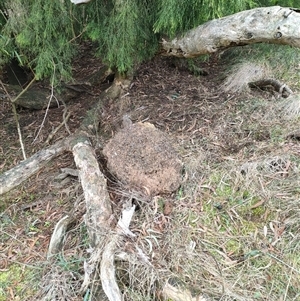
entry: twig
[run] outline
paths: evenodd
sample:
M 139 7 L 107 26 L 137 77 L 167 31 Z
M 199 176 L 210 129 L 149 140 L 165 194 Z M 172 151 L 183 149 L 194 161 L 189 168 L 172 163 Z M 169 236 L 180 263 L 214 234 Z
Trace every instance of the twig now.
M 292 272 L 291 271 L 290 276 L 288 280 L 287 286 L 285 292 L 284 298 L 283 301 L 286 301 L 287 297 L 287 295 L 290 284 L 292 276 Z
M 14 99 L 11 98 L 4 85 L 2 81 L 0 80 L 1 85 L 6 94 L 12 105 L 12 109 L 13 113 L 16 123 L 19 139 L 22 152 L 23 156 L 24 161 L 25 160 L 27 159 L 24 145 L 22 135 L 17 112 L 16 107 L 14 102 L 27 90 L 32 83 L 34 81 L 31 81 L 25 89 Z
M 71 112 L 70 111 L 66 117 L 63 116 L 63 120 L 49 135 L 45 143 L 45 144 L 49 144 L 51 140 L 52 140 L 54 136 L 60 129 L 64 124 L 69 134 L 71 135 L 71 133 L 67 125 L 67 122 L 70 116 L 71 116 Z M 65 113 L 64 114 L 65 116 Z
M 295 268 L 292 266 L 286 263 L 282 260 L 268 252 L 266 254 L 280 263 L 284 265 L 289 268 L 290 268 L 290 270 L 295 272 L 299 274 L 300 274 L 300 271 Z
M 53 98 L 57 101 L 58 105 L 59 103 L 57 99 L 54 94 L 54 84 L 55 68 L 55 63 L 54 65 L 54 72 L 52 78 L 51 89 L 51 93 L 47 106 L 45 114 L 42 122 L 38 132 L 32 143 L 35 143 L 44 125 L 46 118 L 47 117 L 51 102 Z
M 17 97 L 12 100 L 10 100 L 14 103 L 24 94 L 33 83 L 35 80 L 35 76 L 26 87 L 16 96 Z
M 65 102 L 63 101 L 65 100 L 61 100 L 64 106 L 63 117 L 63 122 L 67 131 L 70 136 L 71 134 L 71 132 L 68 126 L 67 122 L 70 116 L 70 114 L 69 112 L 67 116 L 66 117 L 67 111 L 67 107 Z

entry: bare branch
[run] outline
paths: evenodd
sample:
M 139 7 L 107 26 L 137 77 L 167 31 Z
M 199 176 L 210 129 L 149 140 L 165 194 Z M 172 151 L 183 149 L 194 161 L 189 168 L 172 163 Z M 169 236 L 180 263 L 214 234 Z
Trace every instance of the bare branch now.
M 184 34 L 182 38 L 176 38 L 171 41 L 163 40 L 162 44 L 164 52 L 163 54 L 168 56 L 187 57 L 187 58 L 196 57 L 205 54 L 213 53 L 221 49 L 237 46 L 241 46 L 256 43 L 267 43 L 289 45 L 300 48 L 300 33 L 299 29 L 300 19 L 300 10 L 276 6 L 271 7 L 257 8 L 240 12 L 223 18 L 212 20 L 193 29 Z
M 74 3 L 75 5 L 87 3 L 91 1 L 92 0 L 71 0 L 71 3 Z
M 17 110 L 16 109 L 15 102 L 29 87 L 33 81 L 31 81 L 27 87 L 14 99 L 11 98 L 4 85 L 1 80 L 0 82 L 2 87 L 10 101 L 12 105 L 12 109 L 13 113 L 16 123 L 19 139 L 22 152 L 23 156 L 24 161 L 25 160 L 27 159 L 24 145 L 23 141 L 22 134 L 18 118 Z
M 36 141 L 44 125 L 46 118 L 47 117 L 50 106 L 51 103 L 53 98 L 55 99 L 59 107 L 59 103 L 55 95 L 54 94 L 54 86 L 55 70 L 55 64 L 53 64 L 54 70 L 54 72 L 52 76 L 51 91 L 50 97 L 49 99 L 42 123 L 40 126 L 39 130 L 36 136 L 33 141 L 33 144 Z
M 65 139 L 60 141 L 46 149 L 40 151 L 35 154 L 31 157 L 21 162 L 15 167 L 7 171 L 0 175 L 0 195 L 4 194 L 17 186 L 26 180 L 44 166 L 48 162 L 55 157 L 56 157 L 66 150 L 68 145 L 69 139 Z

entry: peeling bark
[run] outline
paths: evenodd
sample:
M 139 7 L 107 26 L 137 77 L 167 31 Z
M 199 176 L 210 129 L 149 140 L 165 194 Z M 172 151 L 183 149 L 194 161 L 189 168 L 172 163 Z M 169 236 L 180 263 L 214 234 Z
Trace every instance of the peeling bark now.
M 57 254 L 61 251 L 63 243 L 64 236 L 66 232 L 67 228 L 70 223 L 72 219 L 67 215 L 66 215 L 56 224 L 55 228 L 51 237 L 47 254 L 47 259 L 49 260 L 52 256 Z
M 180 38 L 176 38 L 171 41 L 163 40 L 162 44 L 163 50 L 163 55 L 190 58 L 200 56 L 200 55 L 213 53 L 221 49 L 237 46 L 241 46 L 256 43 L 267 43 L 288 45 L 300 48 L 300 31 L 299 27 L 300 21 L 300 11 L 295 9 L 276 6 L 271 7 L 257 8 L 240 12 L 223 18 L 213 20 L 201 25 L 196 28 L 189 31 Z

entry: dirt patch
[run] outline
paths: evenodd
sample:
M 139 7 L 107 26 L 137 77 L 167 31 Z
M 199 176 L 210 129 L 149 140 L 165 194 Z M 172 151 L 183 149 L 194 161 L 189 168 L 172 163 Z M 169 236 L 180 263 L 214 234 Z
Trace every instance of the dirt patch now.
M 108 160 L 108 167 L 112 173 L 116 175 L 119 180 L 129 185 L 142 191 L 146 191 L 147 195 L 155 195 L 161 193 L 167 193 L 175 191 L 179 187 L 181 180 L 181 172 L 182 164 L 168 136 L 157 129 L 151 123 L 137 123 L 135 124 L 128 124 L 110 140 L 104 149 L 104 154 Z

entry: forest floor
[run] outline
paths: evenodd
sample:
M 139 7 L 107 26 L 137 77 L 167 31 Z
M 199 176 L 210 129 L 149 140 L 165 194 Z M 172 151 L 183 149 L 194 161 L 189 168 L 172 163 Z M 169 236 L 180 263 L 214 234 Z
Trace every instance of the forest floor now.
M 130 228 L 138 237 L 127 241 L 126 246 L 128 252 L 134 252 L 134 246 L 139 246 L 153 265 L 145 267 L 142 263 L 122 263 L 117 269 L 118 282 L 126 300 L 156 300 L 158 291 L 168 282 L 192 293 L 195 300 L 300 300 L 300 179 L 299 175 L 300 161 L 300 105 L 279 97 L 275 92 L 245 89 L 239 92 L 224 92 L 223 84 L 229 72 L 230 65 L 222 56 L 216 55 L 198 64 L 206 75 L 196 75 L 187 68 L 176 66 L 170 58 L 156 58 L 141 65 L 126 93 L 117 100 L 103 102 L 96 148 L 97 155 L 102 159 L 102 150 L 112 136 L 121 128 L 123 115 L 128 115 L 133 122 L 148 122 L 169 135 L 183 163 L 183 181 L 179 190 L 170 195 L 159 195 L 147 200 L 136 196 L 136 192 L 121 186 L 115 191 L 111 184 L 111 195 L 114 206 L 124 196 L 134 196 L 140 204 Z M 62 168 L 76 168 L 71 153 L 66 153 L 54 160 L 23 184 L 0 198 L 0 300 L 37 300 L 36 294 L 48 285 L 55 285 L 58 291 L 57 300 L 89 300 L 78 294 L 83 278 L 83 262 L 88 256 L 88 240 L 83 219 L 85 210 L 83 194 L 77 177 L 71 175 L 62 180 L 57 180 Z M 45 142 L 48 136 L 62 121 L 64 106 L 49 109 L 42 130 L 37 134 L 45 115 L 45 110 L 33 111 L 22 109 L 18 111 L 27 156 L 31 156 L 39 150 L 46 147 Z M 6 171 L 19 163 L 22 159 L 16 127 L 9 103 L 2 101 L 0 105 L 0 173 Z M 56 262 L 57 276 L 56 283 L 49 278 L 49 271 L 53 268 L 46 259 L 49 243 L 54 227 L 61 218 L 71 212 L 76 218 L 66 235 L 63 251 Z M 84 92 L 67 104 L 67 109 L 71 114 L 68 124 L 72 133 L 77 129 L 86 113 L 99 99 L 100 93 L 107 88 L 107 82 L 90 88 L 88 95 Z M 97 59 L 82 53 L 74 64 L 75 79 L 79 81 L 102 68 Z M 51 143 L 68 136 L 67 131 L 63 126 L 52 139 Z

